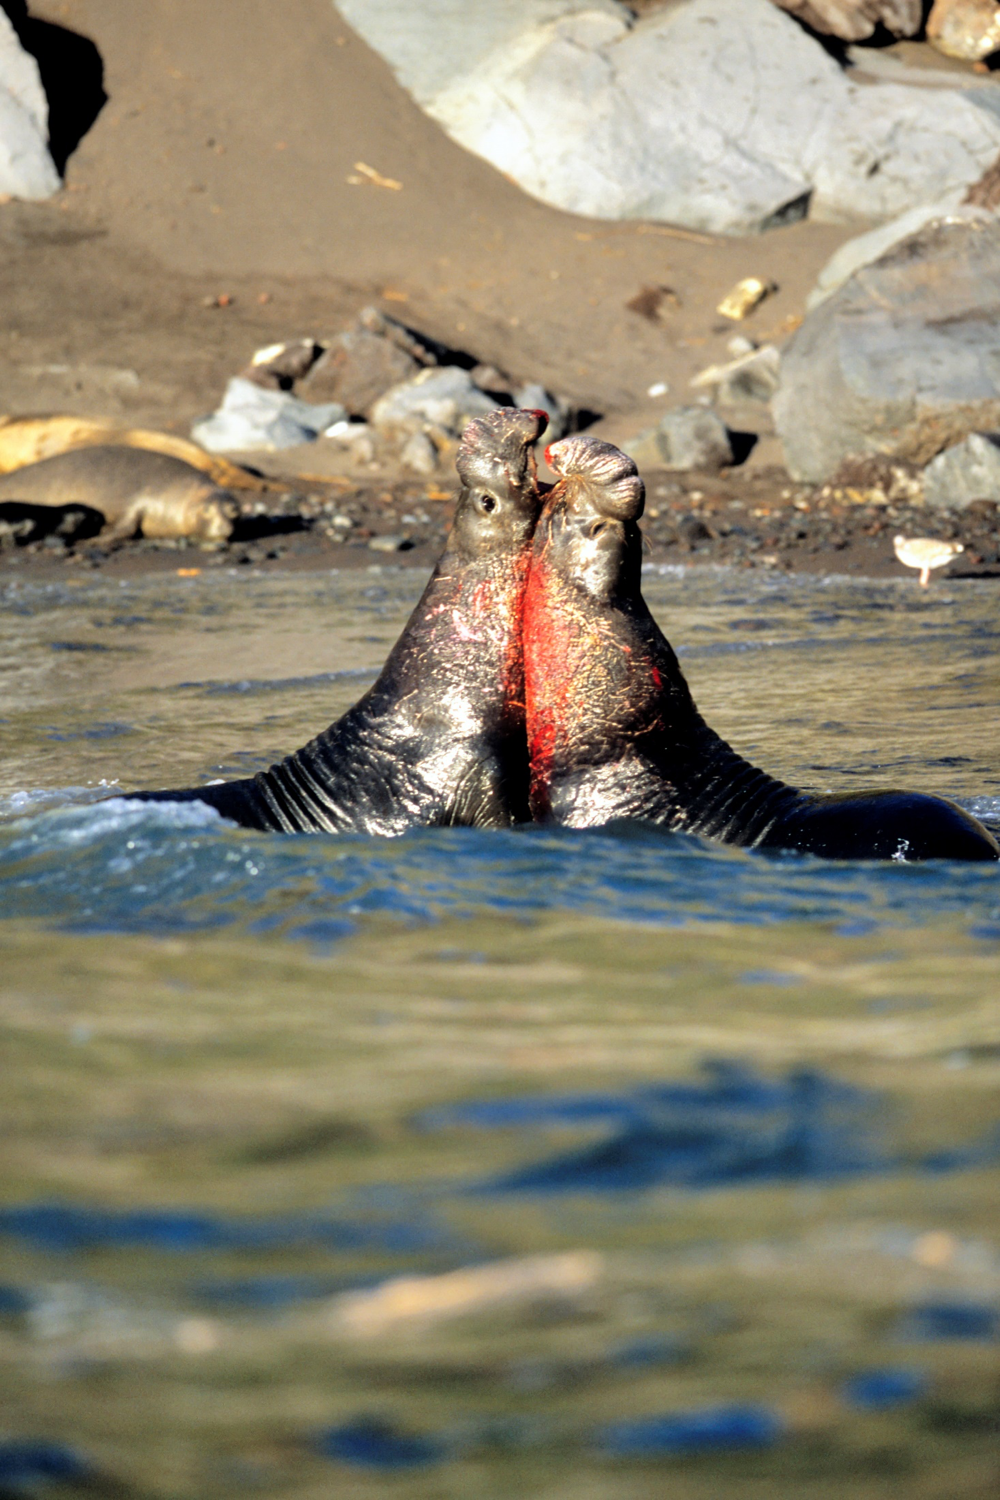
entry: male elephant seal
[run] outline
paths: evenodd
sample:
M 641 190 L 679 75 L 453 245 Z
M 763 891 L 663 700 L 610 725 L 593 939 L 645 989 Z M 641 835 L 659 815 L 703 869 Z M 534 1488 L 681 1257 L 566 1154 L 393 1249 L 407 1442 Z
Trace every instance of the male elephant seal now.
M 640 591 L 641 537 L 637 522 L 644 505 L 644 487 L 631 460 L 608 444 L 577 435 L 551 445 L 545 457 L 561 479 L 548 497 L 536 530 L 524 612 L 527 729 L 531 762 L 531 803 L 534 816 L 578 827 L 601 825 L 613 819 L 638 819 L 743 846 L 796 850 L 833 858 L 996 860 L 1000 855 L 996 841 L 978 821 L 947 799 L 902 791 L 875 791 L 852 795 L 805 794 L 774 779 L 742 759 L 700 717 L 673 651 L 647 610 Z
M 103 538 L 129 538 L 140 532 L 144 537 L 162 539 L 186 537 L 221 542 L 229 538 L 238 507 L 234 498 L 199 470 L 174 457 L 137 448 L 118 446 L 87 446 L 65 452 L 0 476 L 0 503 L 14 501 L 53 506 L 82 504 L 105 515 Z
M 201 800 L 244 827 L 286 832 L 349 831 L 394 836 L 415 825 L 504 826 L 530 818 L 520 621 L 531 538 L 539 507 L 532 448 L 549 420 L 544 412 L 500 409 L 470 423 L 458 449 L 457 466 L 463 484 L 447 546 L 422 596 L 375 684 L 351 710 L 305 747 L 256 777 L 180 791 L 140 794 L 147 800 Z

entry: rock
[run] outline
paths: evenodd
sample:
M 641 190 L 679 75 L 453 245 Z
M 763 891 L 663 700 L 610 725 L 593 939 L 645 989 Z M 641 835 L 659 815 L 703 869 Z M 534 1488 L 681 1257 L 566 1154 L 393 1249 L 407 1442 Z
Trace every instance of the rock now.
M 433 351 L 401 324 L 371 306 L 362 310 L 352 328 L 343 331 L 334 338 L 309 374 L 302 388 L 303 394 L 314 400 L 341 402 L 352 415 L 367 416 L 376 400 L 390 388 L 411 378 L 422 369 L 437 363 Z
M 1000 49 L 1000 10 L 994 0 L 935 0 L 928 17 L 926 31 L 927 39 L 937 50 L 950 57 L 968 61 L 979 61 Z
M 228 383 L 222 403 L 213 415 L 198 422 L 191 428 L 194 439 L 210 452 L 283 449 L 312 441 L 329 426 L 346 417 L 345 407 L 336 403 L 314 405 L 281 391 L 267 390 L 241 377 L 234 377 Z
M 963 441 L 940 453 L 924 470 L 923 485 L 925 503 L 936 508 L 955 510 L 963 509 L 976 500 L 1000 500 L 1000 434 L 973 432 Z
M 862 40 L 872 36 L 878 24 L 896 37 L 912 37 L 919 31 L 923 20 L 923 0 L 772 0 L 782 9 L 794 15 L 796 19 L 820 33 L 848 41 Z
M 715 310 L 718 314 L 734 321 L 741 321 L 746 317 L 769 295 L 777 290 L 775 283 L 765 278 L 751 276 L 740 280 L 721 301 Z
M 887 223 L 845 242 L 834 254 L 819 273 L 815 287 L 806 298 L 806 308 L 810 311 L 821 304 L 858 269 L 877 260 L 894 245 L 931 223 L 939 221 L 955 221 L 981 219 L 989 216 L 987 210 L 969 201 L 975 189 L 970 189 L 966 195 L 966 204 L 961 203 L 961 189 L 943 201 L 914 208 Z
M 708 367 L 693 378 L 690 383 L 693 388 L 715 388 L 719 401 L 730 402 L 745 400 L 769 401 L 780 386 L 781 355 L 774 345 L 765 345 L 740 356 L 728 363 Z
M 470 420 L 496 408 L 498 404 L 476 387 L 467 371 L 456 365 L 425 369 L 411 379 L 394 386 L 376 401 L 370 410 L 370 421 L 376 429 L 388 435 L 432 429 L 454 436 L 459 436 Z
M 411 549 L 413 545 L 411 539 L 401 534 L 385 534 L 372 537 L 368 543 L 369 550 L 392 553 Z
M 48 148 L 48 106 L 36 60 L 24 50 L 6 13 L 0 9 L 0 193 L 28 200 L 41 200 L 52 196 L 62 185 Z
M 241 373 L 241 377 L 261 386 L 266 389 L 288 390 L 310 370 L 322 352 L 322 347 L 313 338 L 303 338 L 294 341 L 272 344 L 256 351 L 249 364 Z
M 771 405 L 775 423 L 793 479 L 821 481 L 849 454 L 880 453 L 925 465 L 938 453 L 976 431 L 1000 431 L 1000 221 L 992 219 L 933 223 L 897 244 L 873 264 L 863 267 L 807 317 L 782 352 L 782 384 Z
M 641 434 L 634 441 L 623 445 L 623 449 L 640 467 L 715 471 L 733 462 L 733 453 L 727 428 L 715 413 L 704 407 L 686 407 L 667 412 L 655 427 Z
M 423 432 L 416 432 L 411 435 L 405 443 L 400 453 L 400 461 L 402 466 L 424 476 L 431 476 L 437 468 L 437 451 L 431 439 Z
M 389 63 L 417 101 L 462 145 L 491 162 L 533 195 L 561 209 L 600 218 L 659 219 L 717 233 L 752 233 L 809 213 L 819 219 L 888 218 L 972 184 L 1000 153 L 1000 88 L 993 84 L 925 88 L 909 83 L 857 84 L 797 22 L 768 0 L 690 0 L 635 17 L 614 0 L 424 0 L 419 6 L 400 7 L 398 0 L 340 0 L 341 13 Z
M 530 382 L 515 388 L 512 394 L 514 405 L 520 408 L 546 411 L 549 417 L 549 422 L 538 441 L 545 446 L 559 439 L 569 431 L 571 412 L 569 403 L 553 395 L 538 382 Z

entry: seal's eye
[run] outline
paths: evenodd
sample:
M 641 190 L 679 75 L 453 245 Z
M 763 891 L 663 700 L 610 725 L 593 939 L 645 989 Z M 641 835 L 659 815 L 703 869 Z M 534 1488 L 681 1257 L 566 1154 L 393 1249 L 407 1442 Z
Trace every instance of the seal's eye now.
M 587 534 L 590 539 L 597 539 L 608 531 L 612 529 L 612 523 L 607 520 L 601 519 L 593 522 L 590 526 Z
M 486 514 L 492 513 L 497 507 L 497 501 L 495 497 L 487 493 L 482 493 L 477 498 L 477 502 L 480 510 Z

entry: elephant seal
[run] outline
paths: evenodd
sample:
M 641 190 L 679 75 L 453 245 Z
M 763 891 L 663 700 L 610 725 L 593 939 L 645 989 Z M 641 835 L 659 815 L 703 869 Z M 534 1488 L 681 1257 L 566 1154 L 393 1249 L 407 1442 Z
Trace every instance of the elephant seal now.
M 243 827 L 289 832 L 359 832 L 392 836 L 418 825 L 506 826 L 529 819 L 527 746 L 525 733 L 521 617 L 531 538 L 540 505 L 532 448 L 549 420 L 543 411 L 497 409 L 468 424 L 455 459 L 462 484 L 452 531 L 428 585 L 374 685 L 341 719 L 296 753 L 252 778 L 190 789 L 140 794 L 147 801 L 204 801 Z
M 127 446 L 88 446 L 70 450 L 0 476 L 0 502 L 15 501 L 38 505 L 82 504 L 105 515 L 104 539 L 128 538 L 139 533 L 148 538 L 163 539 L 186 537 L 210 541 L 226 541 L 239 508 L 232 494 L 214 484 L 204 473 L 175 457 Z
M 997 860 L 998 843 L 978 821 L 946 798 L 893 790 L 834 796 L 806 793 L 781 783 L 742 759 L 700 716 L 674 653 L 651 616 L 641 594 L 641 536 L 637 522 L 644 505 L 644 488 L 633 461 L 609 444 L 575 435 L 550 446 L 545 457 L 560 479 L 547 498 L 536 530 L 524 610 L 526 709 L 531 772 L 530 802 L 535 817 L 577 827 L 597 826 L 615 819 L 637 819 L 747 847 L 795 850 L 832 858 Z
M 270 487 L 267 481 L 218 455 L 210 454 L 188 439 L 150 429 L 124 427 L 110 418 L 90 418 L 72 415 L 29 417 L 0 417 L 0 475 L 81 446 L 126 446 L 165 454 L 180 459 L 206 474 L 221 488 L 263 491 Z

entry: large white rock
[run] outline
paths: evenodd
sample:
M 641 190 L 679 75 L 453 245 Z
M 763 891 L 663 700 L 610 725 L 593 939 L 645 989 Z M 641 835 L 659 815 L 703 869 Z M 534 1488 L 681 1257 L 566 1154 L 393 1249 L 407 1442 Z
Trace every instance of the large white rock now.
M 337 0 L 342 15 L 387 60 L 410 93 L 458 142 L 507 173 L 531 194 L 560 208 L 600 218 L 654 218 L 728 234 L 758 230 L 806 213 L 826 219 L 887 218 L 971 184 L 1000 153 L 1000 87 L 933 89 L 893 83 L 857 83 L 788 15 L 767 0 L 687 0 L 636 20 L 614 0 L 456 0 Z
M 327 428 L 344 420 L 348 413 L 340 403 L 312 404 L 282 391 L 266 389 L 238 375 L 230 379 L 219 408 L 211 415 L 195 423 L 191 429 L 193 438 L 209 452 L 274 451 L 313 441 Z
M 22 48 L 8 16 L 0 9 L 0 193 L 26 199 L 44 199 L 59 190 L 61 182 L 48 149 L 48 106 L 36 61 Z
M 893 246 L 879 260 L 860 269 L 806 319 L 782 352 L 781 387 L 771 403 L 775 426 L 784 446 L 787 466 L 795 479 L 826 480 L 848 455 L 886 455 L 922 465 L 975 432 L 1000 432 L 1000 220 L 990 218 L 934 222 Z

